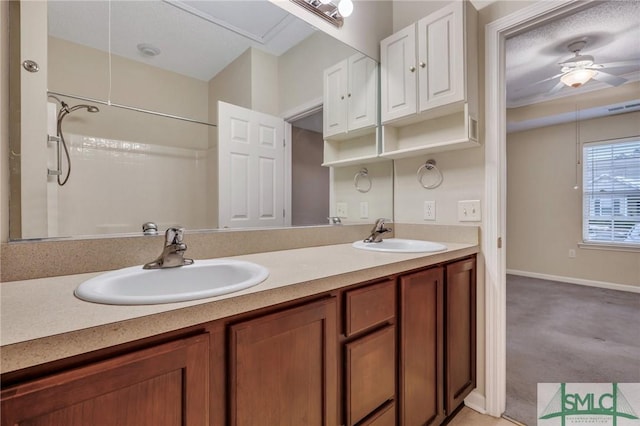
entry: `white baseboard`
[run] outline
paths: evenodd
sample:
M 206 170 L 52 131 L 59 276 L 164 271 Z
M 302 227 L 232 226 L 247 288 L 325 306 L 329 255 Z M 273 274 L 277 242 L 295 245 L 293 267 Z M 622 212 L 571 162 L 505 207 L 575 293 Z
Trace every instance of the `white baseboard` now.
M 482 414 L 486 414 L 485 396 L 480 393 L 476 388 L 464 399 L 464 404 L 468 407 Z
M 507 269 L 506 272 L 508 274 L 521 276 L 562 282 L 593 287 L 636 293 L 640 293 L 640 286 L 636 286 L 614 283 L 577 278 L 538 273 L 526 271 Z

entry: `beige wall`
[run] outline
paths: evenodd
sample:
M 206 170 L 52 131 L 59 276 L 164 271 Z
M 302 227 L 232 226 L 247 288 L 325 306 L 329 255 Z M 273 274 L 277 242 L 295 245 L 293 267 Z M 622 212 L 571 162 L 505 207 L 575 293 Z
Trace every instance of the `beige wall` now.
M 209 120 L 213 123 L 217 123 L 218 115 L 218 109 L 217 105 L 218 101 L 222 101 L 246 108 L 251 108 L 251 84 L 246 83 L 251 81 L 251 49 L 247 49 L 230 64 L 209 81 L 208 91 L 209 105 Z
M 320 31 L 316 32 L 281 56 L 279 60 L 280 113 L 286 115 L 288 111 L 299 107 L 315 100 L 323 98 L 323 70 L 356 53 L 353 49 Z
M 507 269 L 572 278 L 630 285 L 640 287 L 640 253 L 581 248 L 577 245 L 582 241 L 582 197 L 581 168 L 578 172 L 580 190 L 574 190 L 576 175 L 576 123 L 568 123 L 510 134 L 507 139 L 507 157 L 508 167 L 507 190 Z M 579 130 L 581 143 L 640 135 L 640 112 L 582 121 Z M 568 258 L 569 249 L 575 250 L 576 258 Z

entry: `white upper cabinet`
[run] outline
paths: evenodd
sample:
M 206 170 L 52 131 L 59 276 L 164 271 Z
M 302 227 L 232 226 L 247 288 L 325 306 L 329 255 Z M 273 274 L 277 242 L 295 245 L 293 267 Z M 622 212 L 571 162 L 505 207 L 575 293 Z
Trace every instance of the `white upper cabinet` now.
M 403 158 L 433 152 L 474 147 L 479 145 L 477 115 L 477 12 L 469 0 L 453 2 L 427 16 L 410 26 L 381 41 L 381 149 L 380 156 L 386 158 Z
M 458 104 L 457 109 L 463 109 L 463 104 L 476 94 L 469 91 L 469 78 L 477 79 L 476 73 L 475 44 L 475 24 L 468 27 L 465 10 L 473 7 L 465 2 L 453 2 L 448 5 L 389 37 L 381 41 L 381 114 L 383 124 L 405 119 L 427 112 L 434 112 L 431 116 L 441 115 L 436 110 L 446 107 L 442 114 L 448 113 L 453 105 Z
M 354 136 L 348 134 L 357 130 L 366 129 L 367 132 L 374 133 L 377 122 L 377 109 L 378 77 L 376 61 L 362 54 L 356 54 L 325 70 L 324 75 L 324 93 L 323 122 L 324 129 L 323 133 L 325 139 L 338 138 L 342 139 Z

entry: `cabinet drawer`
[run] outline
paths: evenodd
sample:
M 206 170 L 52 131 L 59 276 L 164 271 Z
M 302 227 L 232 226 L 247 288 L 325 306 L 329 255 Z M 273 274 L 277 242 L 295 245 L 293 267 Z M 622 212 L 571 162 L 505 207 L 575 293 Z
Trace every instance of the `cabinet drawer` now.
M 396 421 L 395 403 L 391 403 L 373 416 L 360 424 L 359 426 L 396 426 Z
M 394 399 L 396 383 L 395 331 L 395 326 L 389 326 L 381 330 L 350 343 L 346 344 L 346 375 L 345 379 L 346 393 L 346 419 L 348 425 L 353 425 L 371 413 L 386 402 Z
M 396 297 L 395 296 L 395 286 L 393 281 L 389 280 L 384 282 L 353 290 L 346 292 L 345 299 L 346 312 L 345 331 L 346 336 L 350 336 L 361 331 L 391 319 L 395 316 Z

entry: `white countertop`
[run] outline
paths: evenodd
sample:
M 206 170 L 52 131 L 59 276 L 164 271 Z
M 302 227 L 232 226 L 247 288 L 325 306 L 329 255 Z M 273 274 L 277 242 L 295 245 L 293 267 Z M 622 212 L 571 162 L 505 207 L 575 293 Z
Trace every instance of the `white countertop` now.
M 238 256 L 232 258 L 254 262 L 267 267 L 270 272 L 269 278 L 256 286 L 232 294 L 186 302 L 139 306 L 119 306 L 90 303 L 77 299 L 72 292 L 82 282 L 101 273 L 84 274 L 0 283 L 0 323 L 1 373 L 12 371 L 195 325 L 355 284 L 477 253 L 478 245 L 443 242 L 449 250 L 436 253 L 384 253 L 359 250 L 345 244 L 297 249 Z

